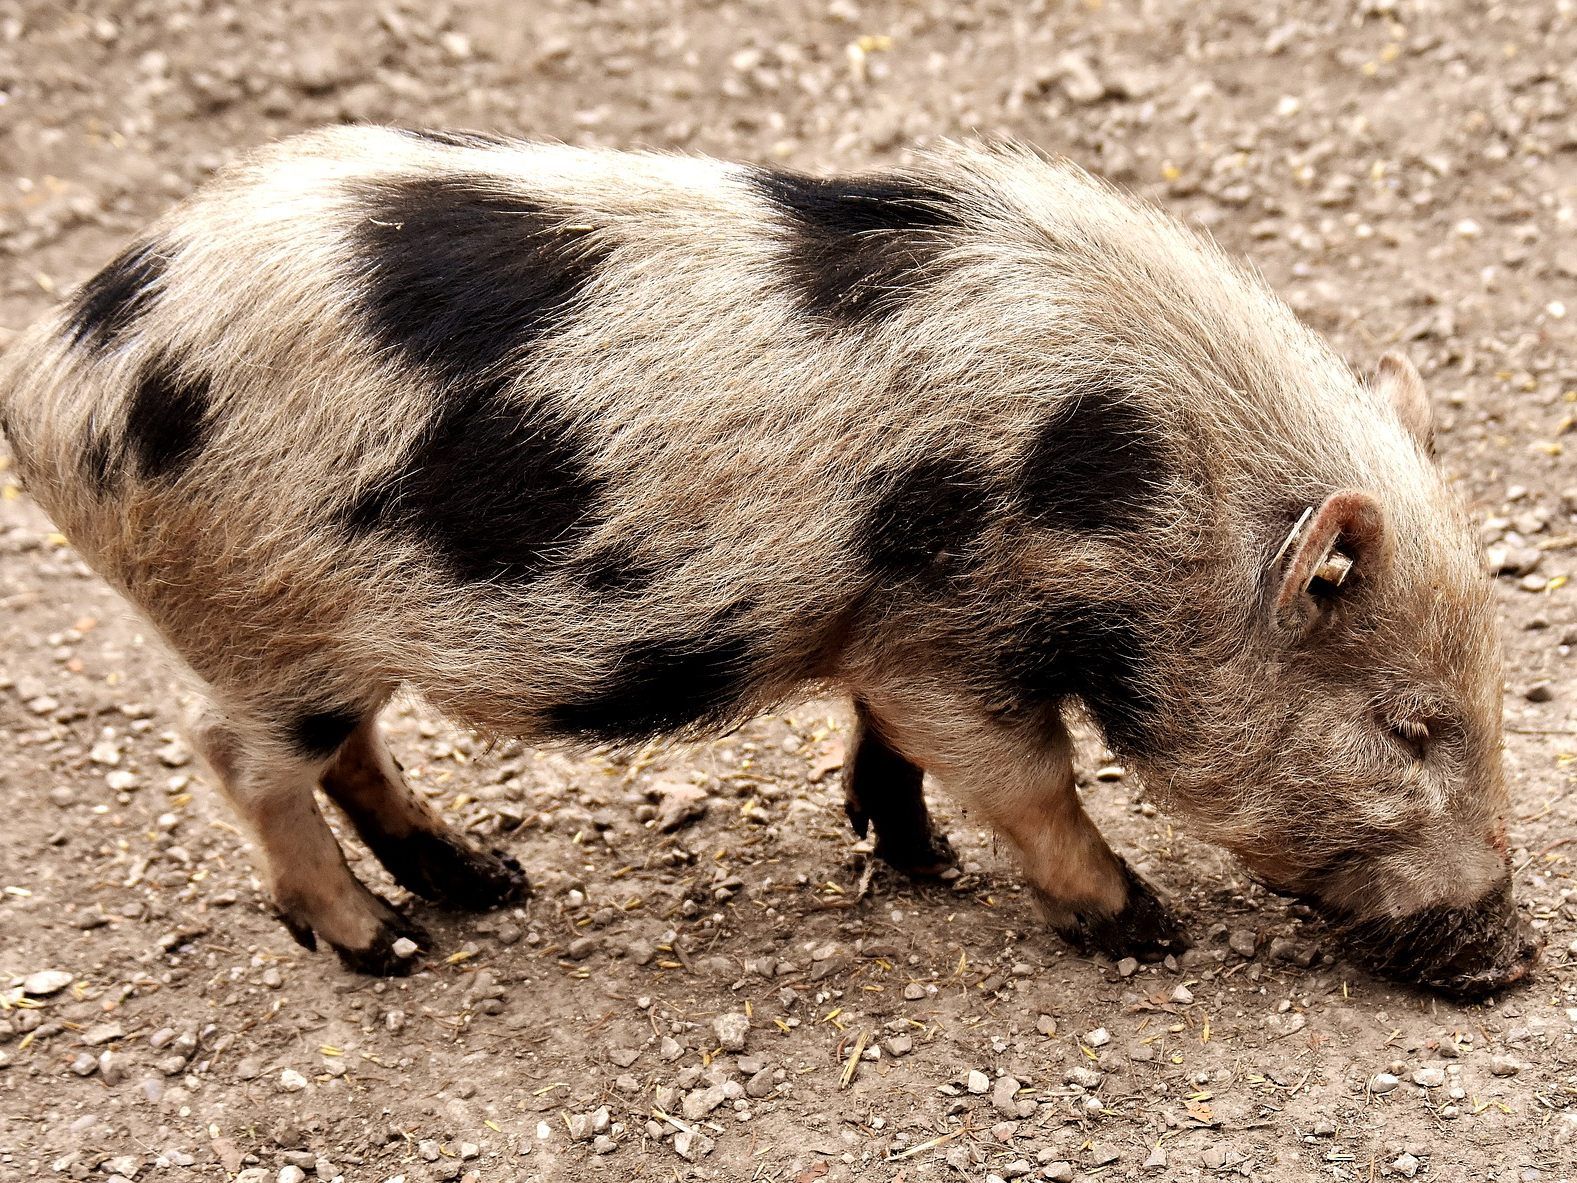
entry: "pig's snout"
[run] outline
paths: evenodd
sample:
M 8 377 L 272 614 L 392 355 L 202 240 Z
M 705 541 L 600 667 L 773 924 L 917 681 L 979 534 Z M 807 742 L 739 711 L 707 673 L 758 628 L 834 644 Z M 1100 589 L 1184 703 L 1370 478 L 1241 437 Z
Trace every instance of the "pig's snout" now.
M 1466 1000 L 1484 997 L 1525 978 L 1538 958 L 1543 941 L 1517 912 L 1508 881 L 1503 881 L 1472 905 L 1462 908 L 1433 907 L 1405 916 L 1351 921 L 1342 926 L 1351 953 L 1376 974 Z

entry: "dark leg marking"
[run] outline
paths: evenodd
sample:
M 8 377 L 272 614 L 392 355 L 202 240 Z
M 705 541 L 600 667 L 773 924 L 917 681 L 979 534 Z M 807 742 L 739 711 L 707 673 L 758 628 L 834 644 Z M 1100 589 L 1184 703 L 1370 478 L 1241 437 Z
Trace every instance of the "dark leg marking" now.
M 903 578 L 925 575 L 945 575 L 966 567 L 972 547 L 987 525 L 995 492 L 989 475 L 963 457 L 942 455 L 921 460 L 904 469 L 878 477 L 873 510 L 861 526 L 856 543 L 873 568 L 886 577 Z
M 710 724 L 721 724 L 736 714 L 746 699 L 756 646 L 748 639 L 731 630 L 726 619 L 693 635 L 635 642 L 618 654 L 599 687 L 584 695 L 548 709 L 548 726 L 562 734 L 600 741 L 623 742 L 700 729 Z
M 335 754 L 360 724 L 362 717 L 360 713 L 346 709 L 331 709 L 323 711 L 306 713 L 295 718 L 290 725 L 290 738 L 296 749 L 304 756 L 316 759 L 324 759 Z
M 1130 604 L 1059 602 L 1035 604 L 1027 597 L 1004 600 L 1004 609 L 1012 623 L 993 632 L 986 650 L 994 654 L 1003 700 L 993 704 L 1003 715 L 1018 716 L 1076 697 L 1082 699 L 1114 750 L 1140 755 L 1152 746 L 1151 731 L 1161 703 L 1154 687 L 1155 659 L 1145 639 L 1142 611 Z
M 857 702 L 853 752 L 844 775 L 845 811 L 856 834 L 863 839 L 873 827 L 875 831 L 875 855 L 897 869 L 916 876 L 935 875 L 955 863 L 956 857 L 946 837 L 933 826 L 923 795 L 923 771 L 890 748 L 861 703 Z
M 361 840 L 401 887 L 442 907 L 464 912 L 484 912 L 519 902 L 530 895 L 529 881 L 518 860 L 499 851 L 487 852 L 476 849 L 447 828 L 435 831 L 417 829 L 398 836 L 381 826 L 378 818 L 346 810 Z
M 878 320 L 898 309 L 909 292 L 932 277 L 950 239 L 947 232 L 962 225 L 955 195 L 920 182 L 898 177 L 878 177 L 822 179 L 786 172 L 759 170 L 750 175 L 755 188 L 784 215 L 791 232 L 783 260 L 797 284 L 804 309 L 812 315 L 853 324 Z
M 1089 389 L 1065 398 L 1041 424 L 1023 460 L 1019 489 L 1025 511 L 1038 526 L 1088 533 L 1137 530 L 1153 519 L 1154 507 L 1169 478 L 1172 461 L 1160 424 L 1118 387 Z
M 114 344 L 152 304 L 166 269 L 168 249 L 155 242 L 131 246 L 84 284 L 75 296 L 68 317 L 67 325 L 73 342 L 101 350 Z
M 375 724 L 369 722 L 365 730 L 357 732 L 322 776 L 321 784 L 325 794 L 345 812 L 364 844 L 402 887 L 438 904 L 463 911 L 485 911 L 522 900 L 529 894 L 529 883 L 518 861 L 503 854 L 479 851 L 448 827 L 435 811 L 406 785 L 396 761 L 384 748 Z
M 1058 927 L 1059 935 L 1081 952 L 1102 954 L 1117 960 L 1130 956 L 1142 961 L 1155 961 L 1186 950 L 1188 942 L 1182 928 L 1160 900 L 1152 887 L 1119 858 L 1127 892 L 1124 906 L 1114 914 L 1076 913 L 1072 925 Z M 1045 901 L 1045 906 L 1056 915 L 1067 911 L 1067 903 L 1059 901 Z
M 143 480 L 177 478 L 204 448 L 212 429 L 210 386 L 207 376 L 182 369 L 172 357 L 160 354 L 150 359 L 144 366 L 126 411 L 125 450 L 134 458 Z

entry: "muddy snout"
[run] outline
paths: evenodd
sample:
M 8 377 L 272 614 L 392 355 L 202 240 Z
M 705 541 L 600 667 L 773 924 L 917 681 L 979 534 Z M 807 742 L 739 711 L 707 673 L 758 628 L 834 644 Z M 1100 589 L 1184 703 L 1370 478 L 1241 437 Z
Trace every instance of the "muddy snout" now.
M 1406 916 L 1339 922 L 1349 952 L 1361 963 L 1378 975 L 1462 999 L 1481 998 L 1525 979 L 1538 957 L 1543 941 L 1516 909 L 1509 882 L 1503 882 L 1468 908 L 1433 907 Z

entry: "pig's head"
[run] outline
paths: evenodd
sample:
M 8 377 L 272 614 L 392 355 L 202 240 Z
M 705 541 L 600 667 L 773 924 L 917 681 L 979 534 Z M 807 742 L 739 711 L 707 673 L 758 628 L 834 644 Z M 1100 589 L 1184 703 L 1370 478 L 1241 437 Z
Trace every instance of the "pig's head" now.
M 1371 486 L 1330 490 L 1279 511 L 1275 534 L 1286 542 L 1267 563 L 1274 539 L 1254 559 L 1249 621 L 1236 617 L 1221 632 L 1235 632 L 1200 672 L 1168 769 L 1156 768 L 1158 779 L 1267 885 L 1307 900 L 1331 922 L 1356 960 L 1386 976 L 1463 996 L 1483 995 L 1525 976 L 1538 947 L 1514 909 L 1504 825 L 1506 797 L 1501 767 L 1501 663 L 1490 582 L 1467 520 L 1432 463 L 1429 409 L 1416 369 L 1391 354 L 1371 384 L 1400 422 L 1376 427 L 1406 449 Z

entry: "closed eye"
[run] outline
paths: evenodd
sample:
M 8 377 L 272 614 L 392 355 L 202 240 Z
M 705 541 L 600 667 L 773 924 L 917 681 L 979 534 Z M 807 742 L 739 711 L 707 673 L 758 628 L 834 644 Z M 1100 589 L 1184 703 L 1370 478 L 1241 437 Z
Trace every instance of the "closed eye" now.
M 1423 762 L 1427 757 L 1432 734 L 1429 725 L 1417 719 L 1392 720 L 1387 726 L 1387 730 L 1393 740 L 1415 761 Z

